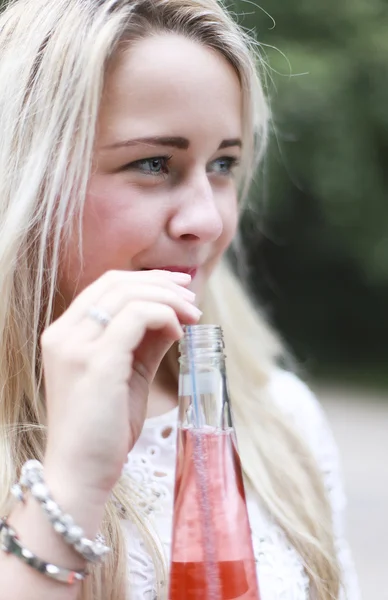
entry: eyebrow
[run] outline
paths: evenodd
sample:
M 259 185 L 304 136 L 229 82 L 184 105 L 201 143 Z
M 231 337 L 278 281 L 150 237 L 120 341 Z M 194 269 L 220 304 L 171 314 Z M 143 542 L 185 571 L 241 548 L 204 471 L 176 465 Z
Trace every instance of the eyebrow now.
M 188 150 L 190 146 L 190 143 L 188 139 L 183 137 L 159 136 L 153 136 L 155 137 L 134 138 L 136 139 L 120 141 L 103 148 L 108 150 L 129 147 L 141 144 L 153 146 L 163 146 L 174 147 L 181 150 Z M 219 146 L 218 150 L 233 147 L 242 147 L 242 142 L 240 138 L 231 138 L 223 140 Z

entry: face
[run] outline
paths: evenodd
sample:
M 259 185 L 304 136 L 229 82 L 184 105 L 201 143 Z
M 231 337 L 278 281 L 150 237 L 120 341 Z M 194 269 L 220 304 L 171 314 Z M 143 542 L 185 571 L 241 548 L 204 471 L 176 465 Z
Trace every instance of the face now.
M 200 298 L 210 274 L 230 243 L 236 228 L 237 216 L 236 172 L 241 154 L 242 120 L 242 102 L 240 85 L 235 71 L 221 55 L 185 38 L 170 34 L 145 38 L 117 57 L 109 72 L 99 118 L 93 171 L 89 184 L 83 223 L 83 267 L 78 257 L 76 240 L 71 243 L 63 263 L 60 278 L 60 291 L 67 304 L 84 288 L 108 270 L 134 270 L 167 268 L 191 273 L 193 277 L 191 286 Z

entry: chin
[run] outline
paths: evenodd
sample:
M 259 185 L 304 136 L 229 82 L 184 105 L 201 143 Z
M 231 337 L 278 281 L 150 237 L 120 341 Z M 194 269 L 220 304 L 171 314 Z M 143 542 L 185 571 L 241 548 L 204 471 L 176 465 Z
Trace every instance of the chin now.
M 199 306 L 199 304 L 203 298 L 204 292 L 204 287 L 200 282 L 194 281 L 190 284 L 189 289 L 196 294 L 196 300 L 195 304 Z
M 199 307 L 204 298 L 206 290 L 207 283 L 209 278 L 207 274 L 199 272 L 188 288 L 196 294 L 196 300 L 195 304 Z

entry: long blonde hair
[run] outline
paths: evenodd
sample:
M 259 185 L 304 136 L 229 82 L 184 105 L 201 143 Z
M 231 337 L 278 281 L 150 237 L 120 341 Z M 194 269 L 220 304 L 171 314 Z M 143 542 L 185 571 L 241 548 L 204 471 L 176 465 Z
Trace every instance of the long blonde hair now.
M 154 31 L 169 31 L 183 34 L 219 52 L 232 64 L 240 78 L 244 104 L 244 166 L 240 192 L 244 195 L 265 146 L 268 113 L 260 80 L 255 42 L 236 25 L 220 2 L 213 0 L 17 0 L 10 2 L 0 18 L 0 241 L 0 410 L 1 436 L 0 507 L 4 512 L 9 504 L 9 490 L 25 460 L 32 457 L 43 458 L 45 443 L 45 410 L 41 392 L 42 367 L 39 352 L 39 334 L 52 320 L 61 239 L 69 239 L 72 227 L 80 227 L 93 152 L 96 126 L 106 70 L 119 47 Z M 339 570 L 335 555 L 330 513 L 320 475 L 312 457 L 265 391 L 268 375 L 280 350 L 278 342 L 255 311 L 230 271 L 222 264 L 210 282 L 204 306 L 204 319 L 223 325 L 228 346 L 230 387 L 232 393 L 237 429 L 245 429 L 240 439 L 240 449 L 246 478 L 302 557 L 318 600 L 338 598 Z M 123 514 L 137 523 L 153 555 L 158 583 L 166 581 L 166 570 L 160 545 L 145 517 L 137 506 L 138 490 L 121 481 L 114 490 L 115 499 L 108 503 L 103 529 L 109 543 L 115 549 L 104 569 L 94 572 L 82 589 L 82 600 L 124 600 L 126 584 L 125 563 L 126 553 L 120 524 Z

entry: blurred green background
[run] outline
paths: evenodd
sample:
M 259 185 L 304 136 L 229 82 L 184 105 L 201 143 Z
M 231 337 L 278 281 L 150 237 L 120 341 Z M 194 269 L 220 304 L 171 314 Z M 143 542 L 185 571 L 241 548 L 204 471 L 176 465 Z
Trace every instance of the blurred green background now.
M 253 288 L 270 319 L 283 335 L 286 343 L 306 370 L 316 375 L 379 386 L 388 385 L 387 361 L 388 357 L 388 200 L 388 2 L 381 0 L 260 0 L 261 8 L 246 0 L 232 3 L 239 22 L 249 29 L 255 29 L 267 65 L 266 73 L 273 120 L 269 152 L 264 167 L 252 194 L 252 205 L 242 223 Z

